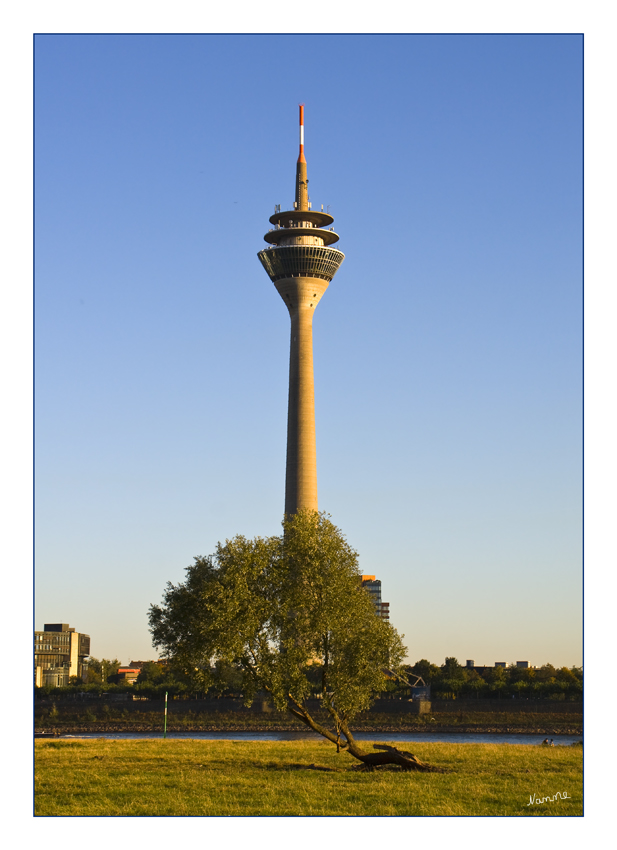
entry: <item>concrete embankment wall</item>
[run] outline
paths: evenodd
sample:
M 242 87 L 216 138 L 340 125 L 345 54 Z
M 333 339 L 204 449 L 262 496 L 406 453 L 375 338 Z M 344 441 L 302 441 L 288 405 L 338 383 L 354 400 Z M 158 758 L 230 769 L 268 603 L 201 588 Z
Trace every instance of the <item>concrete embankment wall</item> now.
M 466 712 L 500 712 L 551 713 L 580 714 L 583 710 L 583 701 L 555 700 L 536 700 L 516 698 L 501 698 L 503 699 L 437 700 L 432 700 L 432 711 L 453 713 Z

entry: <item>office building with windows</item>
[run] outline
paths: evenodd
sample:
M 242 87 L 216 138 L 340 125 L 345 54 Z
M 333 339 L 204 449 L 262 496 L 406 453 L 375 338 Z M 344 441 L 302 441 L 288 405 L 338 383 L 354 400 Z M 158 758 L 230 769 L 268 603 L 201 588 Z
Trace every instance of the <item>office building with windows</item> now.
M 34 673 L 36 686 L 51 685 L 60 687 L 68 685 L 70 678 L 76 676 L 83 679 L 87 666 L 86 660 L 90 654 L 90 637 L 85 634 L 76 632 L 74 628 L 70 628 L 68 624 L 44 624 L 44 631 L 34 631 Z
M 362 587 L 366 589 L 374 605 L 377 615 L 382 619 L 389 622 L 389 602 L 382 601 L 381 590 L 381 581 L 377 579 L 374 575 L 362 575 L 361 578 Z

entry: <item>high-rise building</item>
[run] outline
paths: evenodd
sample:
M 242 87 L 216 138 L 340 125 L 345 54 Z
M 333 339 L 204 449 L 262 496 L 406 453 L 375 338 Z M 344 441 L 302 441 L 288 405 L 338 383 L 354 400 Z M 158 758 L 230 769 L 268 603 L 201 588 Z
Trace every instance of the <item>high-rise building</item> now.
M 35 683 L 39 687 L 44 685 L 65 686 L 69 684 L 70 677 L 75 676 L 82 678 L 85 671 L 85 662 L 90 653 L 90 636 L 78 632 L 67 624 L 44 624 L 44 631 L 34 631 L 34 661 Z
M 381 589 L 381 580 L 376 579 L 375 575 L 362 575 L 361 578 L 362 587 L 367 591 L 374 605 L 376 614 L 382 619 L 389 622 L 389 602 L 382 602 Z
M 273 226 L 264 237 L 269 246 L 258 253 L 258 257 L 287 307 L 291 321 L 290 361 L 285 499 L 285 515 L 290 516 L 303 509 L 318 510 L 316 459 L 312 325 L 314 310 L 344 258 L 344 254 L 331 246 L 340 239 L 331 226 L 334 219 L 328 212 L 313 210 L 308 191 L 307 163 L 304 154 L 304 106 L 300 105 L 300 149 L 296 170 L 294 209 L 282 212 L 278 204 L 269 220 Z

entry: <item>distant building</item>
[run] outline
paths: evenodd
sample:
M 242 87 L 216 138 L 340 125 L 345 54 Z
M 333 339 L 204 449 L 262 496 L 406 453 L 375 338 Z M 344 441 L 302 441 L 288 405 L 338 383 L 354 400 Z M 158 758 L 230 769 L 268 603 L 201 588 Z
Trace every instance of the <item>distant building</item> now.
M 60 687 L 68 685 L 71 677 L 76 676 L 83 679 L 86 669 L 86 660 L 90 653 L 90 639 L 89 635 L 78 633 L 67 624 L 44 624 L 44 631 L 34 631 L 34 663 L 35 685 L 40 687 L 46 685 L 51 685 Z
M 374 605 L 377 615 L 382 619 L 389 622 L 389 602 L 382 602 L 381 591 L 381 581 L 376 579 L 375 575 L 362 575 L 361 578 L 362 587 L 366 589 Z
M 119 667 L 117 671 L 118 683 L 123 682 L 127 684 L 131 684 L 135 683 L 141 671 L 141 668 L 136 666 L 132 666 L 130 667 Z
M 470 670 L 472 669 L 476 671 L 479 675 L 484 676 L 486 673 L 499 667 L 503 668 L 507 668 L 507 662 L 495 662 L 493 667 L 484 665 L 475 665 L 474 660 L 466 660 L 466 669 Z M 530 668 L 529 661 L 516 661 L 516 668 Z
M 131 660 L 129 667 L 134 668 L 138 668 L 140 671 L 144 665 L 149 664 L 156 664 L 163 668 L 167 666 L 167 659 L 152 659 L 145 661 L 141 660 L 135 661 Z

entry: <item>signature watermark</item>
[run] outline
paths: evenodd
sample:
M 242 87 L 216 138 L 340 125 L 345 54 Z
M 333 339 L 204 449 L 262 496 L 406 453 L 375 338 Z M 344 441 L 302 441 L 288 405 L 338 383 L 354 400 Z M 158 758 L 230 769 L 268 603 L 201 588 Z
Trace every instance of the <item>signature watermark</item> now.
M 552 797 L 548 796 L 544 797 L 539 797 L 535 794 L 530 796 L 528 806 L 539 804 L 543 804 L 549 802 L 553 802 L 557 800 L 573 799 L 565 792 L 556 792 Z

